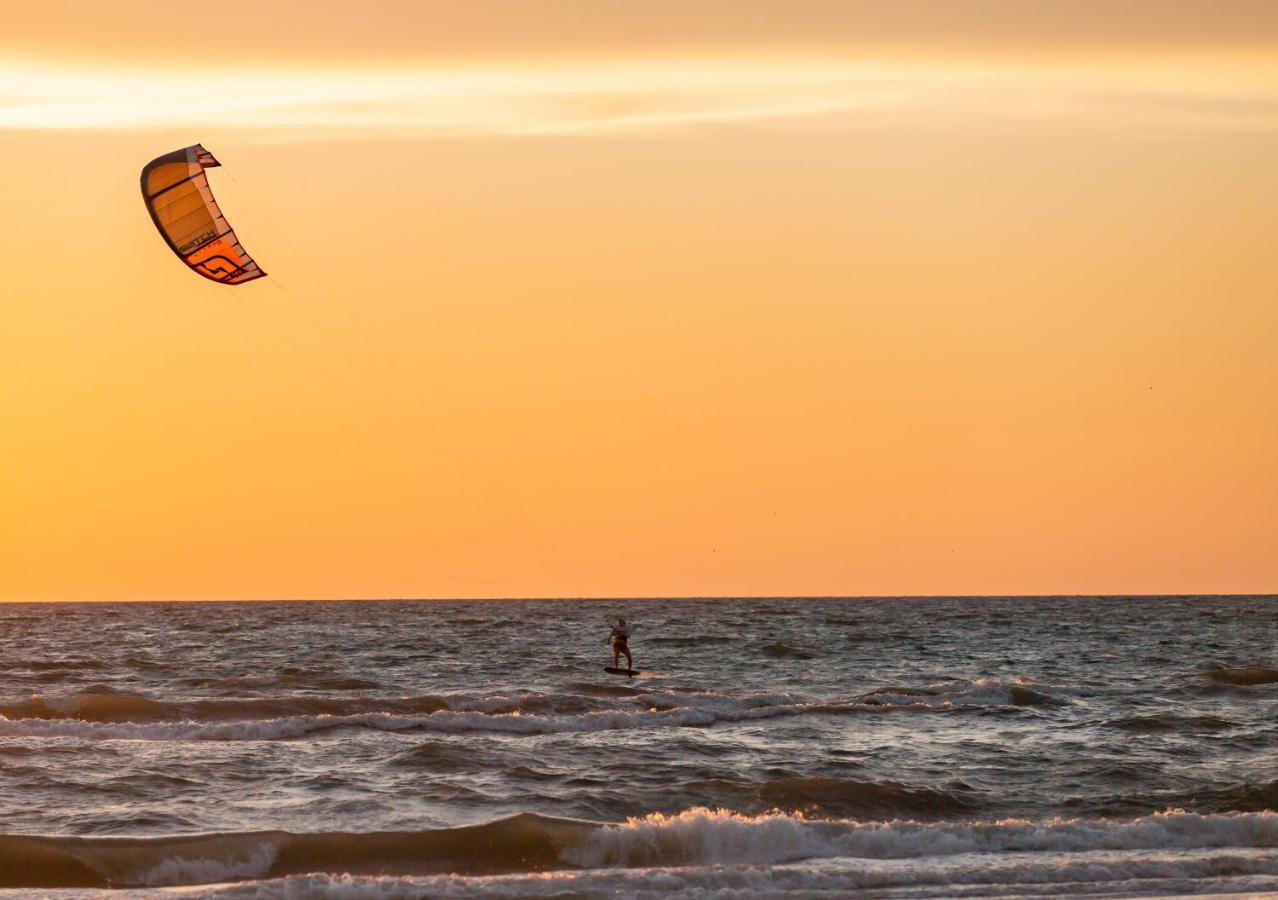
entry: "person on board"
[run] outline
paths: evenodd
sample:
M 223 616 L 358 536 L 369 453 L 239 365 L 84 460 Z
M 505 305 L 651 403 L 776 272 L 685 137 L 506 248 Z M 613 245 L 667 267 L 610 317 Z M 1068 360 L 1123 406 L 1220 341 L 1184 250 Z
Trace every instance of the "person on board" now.
M 626 623 L 624 618 L 619 617 L 616 624 L 610 627 L 610 634 L 607 640 L 612 646 L 614 658 L 614 668 L 619 668 L 619 659 L 623 654 L 627 661 L 627 670 L 633 669 L 633 663 L 631 653 L 628 647 L 628 639 L 632 630 Z

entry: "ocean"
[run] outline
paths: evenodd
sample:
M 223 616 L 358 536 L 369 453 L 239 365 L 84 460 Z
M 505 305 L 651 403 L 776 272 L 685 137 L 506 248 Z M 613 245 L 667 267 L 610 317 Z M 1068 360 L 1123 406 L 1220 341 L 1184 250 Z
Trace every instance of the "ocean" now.
M 0 893 L 36 896 L 388 897 L 962 897 L 1131 896 L 1278 892 L 1278 599 L 1213 597 L 930 598 L 61 604 L 0 605 Z M 608 622 L 620 614 L 632 623 L 636 678 L 609 675 Z

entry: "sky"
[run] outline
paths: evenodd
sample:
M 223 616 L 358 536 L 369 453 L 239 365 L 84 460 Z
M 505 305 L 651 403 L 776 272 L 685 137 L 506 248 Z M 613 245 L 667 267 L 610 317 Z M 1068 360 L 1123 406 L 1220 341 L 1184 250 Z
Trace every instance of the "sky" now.
M 0 67 L 0 600 L 256 599 L 261 598 L 1278 592 L 1278 269 L 1278 5 L 1271 2 L 844 0 L 520 0 L 222 3 L 196 10 L 134 0 L 104 5 L 52 1 L 4 7 Z M 224 164 L 209 179 L 228 221 L 270 277 L 229 289 L 186 271 L 156 233 L 138 195 L 138 171 L 151 158 L 200 141 Z

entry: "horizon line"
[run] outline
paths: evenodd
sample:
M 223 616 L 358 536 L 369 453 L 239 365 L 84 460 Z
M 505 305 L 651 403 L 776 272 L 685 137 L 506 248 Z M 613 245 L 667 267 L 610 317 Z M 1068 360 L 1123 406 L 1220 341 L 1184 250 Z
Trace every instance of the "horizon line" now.
M 1034 599 L 1255 599 L 1278 600 L 1278 592 L 1172 593 L 1121 593 L 951 594 L 791 594 L 769 595 L 622 595 L 611 596 L 591 595 L 574 596 L 400 597 L 296 598 L 220 598 L 170 599 L 144 598 L 128 600 L 110 599 L 43 600 L 0 600 L 0 605 L 64 604 L 187 603 L 221 604 L 246 603 L 404 603 L 427 602 L 479 603 L 496 602 L 606 602 L 772 600 L 870 600 L 893 599 L 919 600 Z

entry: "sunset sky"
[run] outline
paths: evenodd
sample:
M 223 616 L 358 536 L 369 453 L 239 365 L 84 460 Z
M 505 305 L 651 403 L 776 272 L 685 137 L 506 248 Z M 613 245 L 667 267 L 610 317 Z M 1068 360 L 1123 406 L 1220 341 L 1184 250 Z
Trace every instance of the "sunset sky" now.
M 731 0 L 542 0 L 178 5 L 4 2 L 0 63 L 0 600 L 721 595 L 1274 592 L 1278 582 L 1278 2 Z M 229 289 L 189 273 L 160 240 L 139 198 L 138 172 L 152 157 L 201 141 L 223 164 L 209 180 L 232 226 L 271 278 Z

